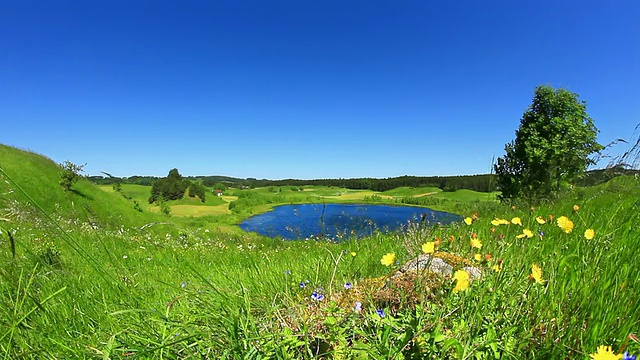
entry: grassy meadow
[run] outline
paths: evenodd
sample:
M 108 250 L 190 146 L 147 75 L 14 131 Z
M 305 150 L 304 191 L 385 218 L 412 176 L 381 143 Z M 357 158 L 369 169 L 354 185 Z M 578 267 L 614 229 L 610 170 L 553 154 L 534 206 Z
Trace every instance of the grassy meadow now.
M 275 187 L 243 190 L 230 188 L 221 199 L 209 192 L 205 204 L 194 198 L 169 203 L 172 215 L 161 214 L 147 203 L 150 187 L 123 185 L 121 194 L 81 179 L 68 193 L 59 186 L 59 167 L 48 158 L 0 144 L 0 357 L 7 359 L 59 359 L 82 358 L 121 359 L 304 359 L 587 359 L 600 346 L 611 346 L 614 352 L 640 353 L 637 335 L 640 328 L 640 281 L 636 255 L 640 245 L 640 180 L 630 176 L 617 177 L 604 184 L 568 191 L 556 202 L 531 207 L 522 203 L 509 206 L 495 201 L 495 195 L 462 190 L 447 193 L 435 188 L 399 188 L 381 193 L 328 187 Z M 336 243 L 325 241 L 281 241 L 238 231 L 236 223 L 245 217 L 277 205 L 304 202 L 370 202 L 422 205 L 461 214 L 465 221 L 447 226 L 423 227 L 419 223 L 402 233 L 376 233 L 370 237 Z M 403 264 L 433 246 L 436 256 L 455 260 L 456 270 L 468 263 L 481 269 L 482 277 L 469 282 L 459 277 L 435 278 L 428 273 L 391 277 Z

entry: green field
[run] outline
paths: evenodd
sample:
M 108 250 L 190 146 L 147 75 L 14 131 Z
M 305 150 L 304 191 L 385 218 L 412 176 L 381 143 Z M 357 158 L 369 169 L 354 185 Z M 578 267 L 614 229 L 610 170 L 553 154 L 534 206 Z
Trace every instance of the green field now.
M 59 186 L 59 170 L 55 163 L 42 156 L 0 145 L 0 355 L 6 359 L 134 358 L 151 359 L 269 359 L 333 358 L 356 359 L 586 359 L 602 345 L 639 354 L 640 346 L 631 334 L 638 334 L 640 327 L 640 279 L 636 257 L 640 244 L 639 180 L 630 176 L 619 177 L 599 186 L 569 190 L 558 201 L 533 207 L 528 204 L 501 205 L 493 195 L 460 190 L 448 193 L 432 188 L 400 188 L 382 193 L 327 187 L 232 189 L 221 199 L 186 199 L 171 203 L 172 216 L 157 213 L 147 204 L 150 188 L 123 184 L 123 195 L 81 179 L 68 193 Z M 283 241 L 241 232 L 232 225 L 244 217 L 282 203 L 328 201 L 425 202 L 457 212 L 470 221 L 430 228 L 416 226 L 403 233 L 381 234 L 336 243 L 325 241 Z M 428 273 L 393 276 L 401 265 L 422 252 L 423 245 L 432 242 L 440 257 L 449 259 L 457 269 L 469 263 L 482 270 L 482 278 L 471 281 L 468 288 L 456 291 L 463 280 L 434 277 Z M 396 258 L 386 267 L 380 260 L 391 252 Z M 564 215 L 574 224 L 569 233 L 567 222 L 557 222 Z M 505 219 L 508 225 L 495 225 L 497 219 Z M 144 210 L 134 210 L 134 199 Z
M 251 189 L 228 189 L 223 197 L 216 197 L 209 188 L 204 204 L 197 198 L 185 197 L 179 200 L 174 200 L 167 202 L 171 209 L 171 214 L 175 216 L 188 216 L 227 215 L 232 216 L 231 222 L 238 222 L 244 217 L 269 210 L 279 204 L 302 203 L 352 203 L 373 202 L 391 204 L 429 206 L 438 210 L 457 211 L 457 205 L 462 202 L 481 201 L 495 201 L 497 193 L 482 193 L 469 190 L 458 190 L 454 192 L 444 192 L 437 188 L 432 187 L 410 188 L 404 187 L 382 192 L 378 192 L 370 190 L 358 190 L 335 187 L 315 186 L 294 187 L 290 186 L 273 186 Z M 159 213 L 159 208 L 153 204 L 148 204 L 148 199 L 151 193 L 151 186 L 147 186 L 131 184 L 123 184 L 121 194 L 124 198 L 137 201 L 144 210 Z M 239 212 L 234 217 L 229 208 L 229 203 L 238 200 L 238 197 L 252 197 L 251 205 Z M 98 185 L 101 190 L 108 192 L 115 193 L 112 185 Z M 419 199 L 414 202 L 403 201 L 403 198 L 414 198 Z M 432 201 L 428 199 L 418 200 L 427 197 L 436 199 Z

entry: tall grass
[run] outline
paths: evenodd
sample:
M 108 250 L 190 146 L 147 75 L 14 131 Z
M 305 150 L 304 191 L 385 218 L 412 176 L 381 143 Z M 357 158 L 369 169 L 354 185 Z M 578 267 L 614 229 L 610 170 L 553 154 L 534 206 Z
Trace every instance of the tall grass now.
M 63 203 L 65 195 L 74 202 L 81 195 L 41 194 L 33 194 L 19 176 L 11 176 L 3 171 L 1 190 L 2 198 L 2 240 L 0 244 L 0 356 L 4 358 L 211 358 L 448 358 L 461 359 L 586 358 L 603 344 L 638 354 L 640 345 L 628 337 L 640 329 L 640 279 L 636 258 L 640 242 L 639 181 L 632 177 L 617 178 L 601 186 L 575 190 L 555 202 L 537 208 L 504 206 L 493 202 L 460 203 L 459 214 L 475 218 L 469 226 L 463 222 L 445 227 L 424 228 L 417 225 L 405 233 L 383 234 L 336 243 L 316 241 L 285 242 L 239 233 L 219 233 L 205 220 L 178 220 L 145 213 L 121 226 L 97 223 L 105 209 L 75 207 L 69 204 L 50 205 L 48 195 Z M 405 276 L 389 278 L 402 264 L 421 252 L 421 244 L 436 240 L 438 252 L 460 256 L 483 270 L 483 276 L 464 291 L 452 292 L 456 282 L 450 278 L 434 279 L 423 273 L 413 280 Z M 564 232 L 555 221 L 565 215 L 575 224 L 570 233 Z M 542 283 L 530 279 L 532 263 L 542 268 Z M 379 261 L 386 253 L 394 253 L 398 262 L 387 267 Z M 116 209 L 124 216 L 138 213 L 127 205 Z M 471 247 L 472 236 L 482 241 L 481 249 Z M 15 240 L 15 258 L 12 253 L 7 230 Z M 588 240 L 584 235 L 586 229 L 594 229 L 595 238 Z M 492 225 L 494 219 L 507 219 L 509 225 Z M 517 237 L 529 228 L 534 237 Z M 88 184 L 84 195 L 97 196 Z M 163 224 L 141 227 L 161 219 Z M 538 224 L 538 215 L 547 222 Z

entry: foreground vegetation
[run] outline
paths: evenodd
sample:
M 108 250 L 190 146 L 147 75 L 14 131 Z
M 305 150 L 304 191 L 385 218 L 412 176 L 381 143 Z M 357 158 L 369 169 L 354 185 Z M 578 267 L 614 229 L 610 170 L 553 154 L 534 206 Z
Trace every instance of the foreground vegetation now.
M 640 346 L 632 335 L 640 328 L 640 285 L 636 257 L 640 242 L 639 179 L 621 176 L 596 187 L 575 189 L 555 201 L 533 208 L 519 204 L 513 207 L 490 201 L 455 201 L 457 212 L 468 219 L 448 227 L 424 228 L 417 225 L 404 233 L 382 234 L 336 243 L 317 241 L 284 242 L 231 231 L 219 231 L 213 216 L 182 218 L 134 208 L 133 199 L 100 189 L 83 179 L 69 193 L 60 189 L 56 164 L 40 156 L 0 145 L 0 226 L 3 230 L 0 248 L 0 353 L 5 358 L 314 358 L 450 358 L 461 359 L 586 358 L 604 344 L 616 352 L 640 353 Z M 406 282 L 388 279 L 403 263 L 431 247 L 440 257 L 458 256 L 460 263 L 471 263 L 483 270 L 483 276 L 465 285 L 464 278 Z M 368 195 L 372 200 L 429 198 L 436 189 L 399 189 Z M 267 187 L 255 191 L 263 204 L 244 207 L 256 209 L 275 196 L 308 196 L 305 191 Z M 326 193 L 337 189 L 315 188 L 323 197 L 349 195 Z

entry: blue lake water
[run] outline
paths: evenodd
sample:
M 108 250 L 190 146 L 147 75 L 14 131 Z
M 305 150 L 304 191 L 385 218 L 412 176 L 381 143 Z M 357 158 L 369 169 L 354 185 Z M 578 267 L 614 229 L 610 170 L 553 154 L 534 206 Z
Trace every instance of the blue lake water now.
M 292 240 L 319 237 L 324 233 L 325 238 L 336 239 L 368 236 L 376 230 L 387 232 L 395 231 L 404 227 L 410 222 L 419 222 L 423 217 L 427 223 L 433 224 L 440 223 L 445 224 L 455 221 L 459 221 L 461 217 L 454 214 L 418 207 L 360 204 L 298 204 L 278 206 L 271 211 L 248 218 L 239 225 L 243 230 L 253 232 L 269 237 L 279 237 Z

